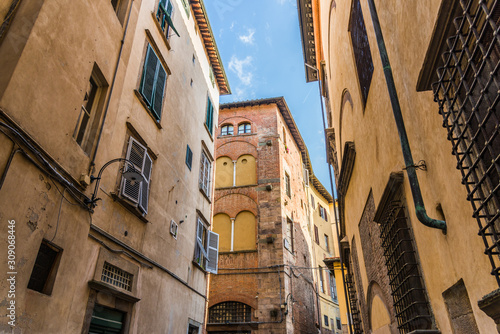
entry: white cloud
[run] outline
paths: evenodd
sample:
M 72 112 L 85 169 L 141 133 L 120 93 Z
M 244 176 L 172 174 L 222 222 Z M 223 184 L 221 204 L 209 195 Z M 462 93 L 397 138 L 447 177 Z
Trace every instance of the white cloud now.
M 253 74 L 248 68 L 252 66 L 253 57 L 249 56 L 241 60 L 234 55 L 233 55 L 229 63 L 229 69 L 236 74 L 242 83 L 246 86 L 250 86 L 252 82 Z
M 242 35 L 238 36 L 241 41 L 245 44 L 248 44 L 253 45 L 254 43 L 254 39 L 255 29 L 248 29 L 248 34 L 246 35 Z

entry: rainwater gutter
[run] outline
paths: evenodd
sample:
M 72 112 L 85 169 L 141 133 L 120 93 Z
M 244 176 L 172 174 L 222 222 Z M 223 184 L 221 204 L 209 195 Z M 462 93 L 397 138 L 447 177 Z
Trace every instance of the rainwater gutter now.
M 378 46 L 381 58 L 390 98 L 394 116 L 398 131 L 407 173 L 413 198 L 417 219 L 426 226 L 442 230 L 446 235 L 447 225 L 445 221 L 430 218 L 427 214 L 423 200 L 416 172 L 418 166 L 414 164 L 402 114 L 389 60 L 381 29 L 379 20 L 375 5 L 373 0 L 367 0 L 370 10 Z

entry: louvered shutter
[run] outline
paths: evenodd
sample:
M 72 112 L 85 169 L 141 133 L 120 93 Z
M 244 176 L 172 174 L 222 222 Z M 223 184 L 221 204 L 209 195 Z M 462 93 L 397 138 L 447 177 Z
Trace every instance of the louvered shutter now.
M 199 251 L 201 251 L 205 257 L 206 259 L 208 256 L 208 254 L 204 244 L 203 239 L 203 233 L 204 229 L 206 229 L 202 221 L 198 218 L 197 237 L 197 243 Z
M 126 158 L 130 161 L 139 172 L 143 172 L 144 159 L 147 154 L 147 149 L 136 140 L 130 136 L 127 154 Z M 124 177 L 122 178 L 121 195 L 124 197 L 135 203 L 139 203 L 141 196 L 141 182 L 137 182 L 132 185 L 128 179 L 127 181 Z M 127 170 L 131 167 L 126 163 L 124 169 Z
M 157 69 L 159 61 L 155 53 L 150 45 L 148 45 L 148 48 L 145 62 L 143 71 L 143 75 L 140 92 L 146 101 L 149 106 L 151 106 L 154 98 L 153 95 L 154 88 Z
M 213 105 L 210 99 L 211 98 L 207 98 L 207 111 L 206 120 L 206 124 L 209 130 L 210 134 L 212 134 L 213 120 Z
M 141 198 L 139 203 L 139 207 L 146 215 L 148 211 L 149 195 L 150 180 L 152 167 L 152 160 L 146 151 L 142 173 L 142 175 L 144 179 L 141 183 Z
M 152 111 L 158 121 L 161 119 L 161 115 L 163 102 L 164 90 L 167 75 L 162 65 L 158 61 L 158 69 L 157 76 L 154 89 L 154 101 L 152 107 Z
M 210 172 L 211 166 L 210 161 L 204 152 L 202 152 L 201 164 L 200 169 L 200 187 L 208 197 L 210 195 L 209 191 L 210 185 Z
M 219 236 L 218 234 L 211 231 L 207 231 L 209 232 L 208 247 L 208 254 L 206 268 L 207 271 L 213 274 L 217 274 L 218 264 L 219 241 Z

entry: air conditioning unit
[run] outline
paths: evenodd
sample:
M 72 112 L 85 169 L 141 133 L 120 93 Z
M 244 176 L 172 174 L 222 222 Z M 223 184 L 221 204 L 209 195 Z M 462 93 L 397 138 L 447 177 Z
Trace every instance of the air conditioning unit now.
M 173 220 L 171 220 L 170 225 L 170 233 L 176 240 L 177 238 L 178 228 L 178 224 Z

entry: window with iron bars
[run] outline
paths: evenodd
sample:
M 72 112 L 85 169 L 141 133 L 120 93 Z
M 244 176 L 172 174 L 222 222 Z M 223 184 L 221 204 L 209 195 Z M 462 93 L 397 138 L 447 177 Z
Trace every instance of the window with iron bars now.
M 451 31 L 451 36 L 447 40 L 442 59 L 444 65 L 437 70 L 438 81 L 433 84 L 434 96 L 439 105 L 439 111 L 443 118 L 443 126 L 447 129 L 448 137 L 452 144 L 452 151 L 457 159 L 457 166 L 462 176 L 462 182 L 466 187 L 473 210 L 473 215 L 479 225 L 479 234 L 485 243 L 485 251 L 493 268 L 492 273 L 500 287 L 500 260 L 499 256 L 500 252 L 500 148 L 499 124 L 500 114 L 499 102 L 500 82 L 499 70 L 500 50 L 500 37 L 498 30 L 500 15 L 500 5 L 499 1 L 460 0 Z
M 209 323 L 242 323 L 251 321 L 251 307 L 245 304 L 238 302 L 234 302 L 224 302 L 217 304 L 213 306 L 209 309 Z
M 354 333 L 355 334 L 362 334 L 363 330 L 361 316 L 358 305 L 358 300 L 353 270 L 353 265 L 349 250 L 346 250 L 346 254 L 345 258 L 348 259 L 347 272 L 346 271 L 345 281 L 347 288 L 350 307 L 351 313 L 351 321 Z
M 400 333 L 409 333 L 415 330 L 423 330 L 432 329 L 433 321 L 428 302 L 426 293 L 421 276 L 417 259 L 418 257 L 413 242 L 413 236 L 408 223 L 404 197 L 403 199 L 401 189 L 400 187 L 386 205 L 379 220 L 382 245 L 388 273 L 390 286 L 392 291 L 393 303 Z

